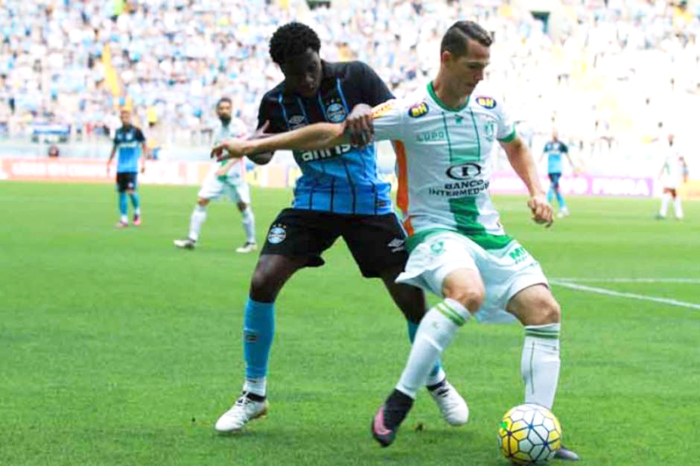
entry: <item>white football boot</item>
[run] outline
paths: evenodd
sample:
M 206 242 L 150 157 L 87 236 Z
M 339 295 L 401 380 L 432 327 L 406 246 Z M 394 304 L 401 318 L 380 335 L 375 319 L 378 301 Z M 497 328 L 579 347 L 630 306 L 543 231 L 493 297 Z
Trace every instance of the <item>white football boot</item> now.
M 247 392 L 244 392 L 229 410 L 222 415 L 215 424 L 215 430 L 221 433 L 231 433 L 240 431 L 245 424 L 253 420 L 266 415 L 268 410 L 268 404 L 266 400 L 258 401 L 252 400 Z
M 428 391 L 438 406 L 445 421 L 452 426 L 459 426 L 467 423 L 469 416 L 469 410 L 466 402 L 453 386 L 445 379 L 438 387 L 433 390 Z
M 237 254 L 238 253 L 248 253 L 253 252 L 257 250 L 257 244 L 253 242 L 246 242 L 244 245 L 236 249 Z

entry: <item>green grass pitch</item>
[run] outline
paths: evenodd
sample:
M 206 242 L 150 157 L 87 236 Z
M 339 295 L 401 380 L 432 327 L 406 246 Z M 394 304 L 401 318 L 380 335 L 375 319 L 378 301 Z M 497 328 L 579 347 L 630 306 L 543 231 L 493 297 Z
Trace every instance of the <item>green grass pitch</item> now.
M 324 268 L 303 270 L 286 285 L 278 301 L 276 335 L 269 376 L 270 415 L 237 436 L 217 436 L 212 426 L 233 401 L 241 387 L 243 370 L 241 336 L 243 308 L 256 255 L 238 255 L 233 250 L 244 242 L 239 216 L 232 203 L 213 203 L 196 252 L 177 250 L 171 240 L 185 236 L 197 189 L 143 186 L 144 226 L 116 231 L 116 196 L 111 186 L 5 183 L 0 185 L 0 466 L 119 465 L 337 466 L 350 465 L 506 465 L 497 448 L 497 426 L 504 411 L 522 401 L 523 386 L 518 373 L 523 330 L 518 326 L 465 325 L 443 359 L 450 379 L 470 403 L 471 419 L 462 429 L 445 426 L 428 394 L 422 393 L 392 448 L 382 449 L 369 437 L 371 416 L 398 379 L 409 350 L 404 321 L 379 282 L 362 279 L 342 241 L 327 252 Z M 700 465 L 700 292 L 700 203 L 685 203 L 686 221 L 654 221 L 658 200 L 570 198 L 571 217 L 546 230 L 531 223 L 523 197 L 495 197 L 507 229 L 539 260 L 550 279 L 570 278 L 576 284 L 625 294 L 607 295 L 553 285 L 553 289 L 564 310 L 561 381 L 554 410 L 563 425 L 565 443 L 580 453 L 586 466 Z M 274 215 L 292 199 L 288 190 L 253 190 L 253 198 L 260 242 Z M 696 282 L 623 281 L 634 278 L 683 278 Z

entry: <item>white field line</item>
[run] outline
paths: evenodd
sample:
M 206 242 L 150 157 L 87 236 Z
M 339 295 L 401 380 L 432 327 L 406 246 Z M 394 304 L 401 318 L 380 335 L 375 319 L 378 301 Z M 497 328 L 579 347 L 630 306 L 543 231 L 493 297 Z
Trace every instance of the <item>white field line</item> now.
M 621 292 L 600 288 L 587 286 L 555 279 L 550 281 L 552 284 L 576 290 L 618 297 L 651 301 L 675 306 L 700 310 L 700 304 L 691 303 L 670 299 L 631 293 Z
M 613 283 L 671 283 L 694 284 L 700 284 L 700 278 L 585 278 L 563 277 L 559 277 L 552 279 L 555 281 L 594 283 L 604 283 L 608 282 Z

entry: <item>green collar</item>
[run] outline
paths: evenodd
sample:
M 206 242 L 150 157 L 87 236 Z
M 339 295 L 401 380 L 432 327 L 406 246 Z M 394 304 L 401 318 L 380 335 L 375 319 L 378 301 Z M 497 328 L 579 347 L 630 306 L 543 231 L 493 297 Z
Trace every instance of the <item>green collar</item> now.
M 469 103 L 470 96 L 467 97 L 467 101 L 462 107 L 458 108 L 453 108 L 448 106 L 441 101 L 435 92 L 432 81 L 428 83 L 427 89 L 429 94 L 438 105 L 443 109 L 450 112 L 457 112 L 461 111 L 467 107 Z

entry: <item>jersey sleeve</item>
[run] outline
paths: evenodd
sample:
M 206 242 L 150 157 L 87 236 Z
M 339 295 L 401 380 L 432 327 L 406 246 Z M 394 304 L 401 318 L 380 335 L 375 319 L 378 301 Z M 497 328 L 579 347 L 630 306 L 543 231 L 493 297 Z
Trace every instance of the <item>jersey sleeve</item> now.
M 371 67 L 362 62 L 358 62 L 362 79 L 361 81 L 363 86 L 363 94 L 366 98 L 368 104 L 374 107 L 394 98 L 394 96 L 384 82 Z
M 146 142 L 146 138 L 145 138 L 143 133 L 140 128 L 135 128 L 135 140 L 138 142 L 142 143 Z
M 280 133 L 288 131 L 284 121 L 280 118 L 274 115 L 273 106 L 273 102 L 266 94 L 261 101 L 258 113 L 258 123 L 256 129 L 260 129 L 264 125 L 266 121 L 270 122 L 269 126 L 266 131 L 268 133 Z
M 506 110 L 503 106 L 502 102 L 498 102 L 495 109 L 498 118 L 497 131 L 497 139 L 501 142 L 512 142 L 516 137 L 516 132 L 514 122 Z
M 561 149 L 562 153 L 567 154 L 568 154 L 568 146 L 566 144 L 562 143 L 561 144 Z
M 372 108 L 372 113 L 375 141 L 388 140 L 403 140 L 404 136 L 404 124 L 403 117 L 406 112 L 403 111 L 405 106 L 402 100 L 392 99 Z

